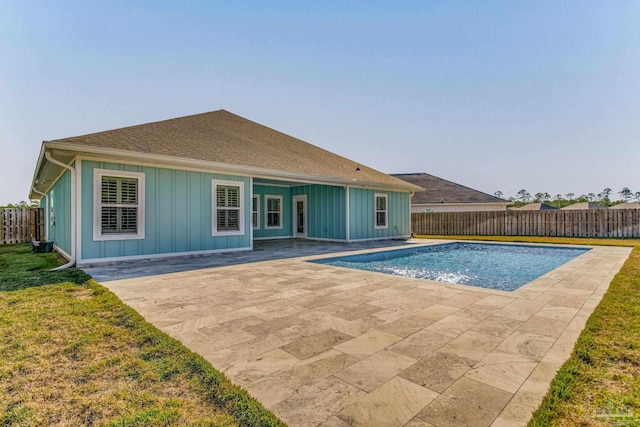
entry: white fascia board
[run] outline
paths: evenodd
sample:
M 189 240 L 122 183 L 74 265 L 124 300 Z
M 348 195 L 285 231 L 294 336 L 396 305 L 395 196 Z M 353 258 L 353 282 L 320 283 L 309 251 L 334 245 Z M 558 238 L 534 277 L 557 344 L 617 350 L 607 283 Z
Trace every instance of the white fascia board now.
M 43 165 L 43 161 L 45 158 L 45 153 L 46 149 L 45 144 L 47 143 L 43 141 L 34 172 L 30 189 L 30 193 L 29 196 L 31 200 L 41 200 L 42 196 L 38 196 L 33 190 L 36 186 L 36 181 L 38 180 L 38 176 Z M 43 191 L 43 193 L 47 194 L 47 191 Z M 35 193 L 36 195 L 34 198 Z
M 45 143 L 48 148 L 80 153 L 84 153 L 108 156 L 116 156 L 126 159 L 131 159 L 139 163 L 152 163 L 160 165 L 179 167 L 193 167 L 201 169 L 212 170 L 257 178 L 293 180 L 298 182 L 310 184 L 321 184 L 339 186 L 349 185 L 355 187 L 402 192 L 411 192 L 413 189 L 392 186 L 379 183 L 338 178 L 310 175 L 278 170 L 231 164 L 227 163 L 181 158 L 177 158 L 170 156 L 146 153 L 133 152 L 129 151 L 59 142 L 50 141 Z

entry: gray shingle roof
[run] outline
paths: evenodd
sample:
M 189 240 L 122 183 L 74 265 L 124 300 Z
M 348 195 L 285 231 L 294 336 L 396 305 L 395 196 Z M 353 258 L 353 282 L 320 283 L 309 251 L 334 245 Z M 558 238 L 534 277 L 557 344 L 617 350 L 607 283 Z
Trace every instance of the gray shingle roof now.
M 627 203 L 623 203 L 615 205 L 610 207 L 610 209 L 640 209 L 640 202 L 625 202 Z
M 579 202 L 572 204 L 562 208 L 560 209 L 564 210 L 577 210 L 598 209 L 607 209 L 606 207 L 590 202 Z
M 508 201 L 435 176 L 425 173 L 412 173 L 410 174 L 392 174 L 393 176 L 413 184 L 424 188 L 426 190 L 416 192 L 412 199 L 412 204 L 454 203 L 494 203 L 507 204 Z
M 547 204 L 538 202 L 536 203 L 531 203 L 524 205 L 520 207 L 510 208 L 513 210 L 533 211 L 544 210 L 556 210 L 557 208 Z
M 224 110 L 210 112 L 177 118 L 56 140 L 51 142 L 73 144 L 78 147 L 87 146 L 134 152 L 141 155 L 150 154 L 201 161 L 222 163 L 246 167 L 282 171 L 309 176 L 325 177 L 352 181 L 356 186 L 359 182 L 380 184 L 381 186 L 415 192 L 418 188 L 403 181 L 290 136 Z

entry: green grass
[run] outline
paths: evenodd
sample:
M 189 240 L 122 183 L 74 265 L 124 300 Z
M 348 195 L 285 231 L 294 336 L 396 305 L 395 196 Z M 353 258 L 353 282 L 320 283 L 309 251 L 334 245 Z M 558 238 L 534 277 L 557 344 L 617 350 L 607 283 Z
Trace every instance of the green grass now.
M 231 383 L 206 361 L 148 323 L 133 310 L 124 305 L 115 295 L 78 270 L 51 273 L 46 270 L 65 261 L 54 254 L 30 254 L 27 244 L 0 248 L 0 282 L 4 291 L 0 293 L 0 425 L 64 425 L 157 426 L 180 425 L 215 426 L 281 426 L 285 425 L 241 389 Z
M 633 250 L 618 274 L 613 279 L 607 292 L 587 322 L 568 361 L 560 368 L 540 406 L 529 421 L 529 427 L 566 426 L 592 426 L 601 425 L 640 426 L 640 240 L 553 238 L 529 237 L 445 236 L 421 236 L 430 238 L 512 241 L 531 243 L 543 243 L 632 246 Z
M 65 282 L 81 284 L 90 279 L 89 275 L 78 269 L 73 268 L 54 272 L 48 271 L 64 263 L 57 253 L 45 253 L 31 254 L 29 245 L 24 244 L 20 245 L 0 245 L 0 292 L 9 291 L 50 284 Z

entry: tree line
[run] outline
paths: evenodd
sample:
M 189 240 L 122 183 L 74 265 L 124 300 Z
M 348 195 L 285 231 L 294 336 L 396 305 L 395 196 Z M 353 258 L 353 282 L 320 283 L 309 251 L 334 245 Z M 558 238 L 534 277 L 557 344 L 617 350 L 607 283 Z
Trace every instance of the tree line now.
M 17 203 L 10 203 L 4 206 L 0 205 L 0 208 L 36 208 L 40 206 L 39 201 L 32 201 L 28 202 L 24 201 L 21 201 Z
M 499 198 L 507 200 L 511 203 L 509 207 L 518 207 L 530 203 L 544 203 L 557 208 L 562 208 L 575 203 L 584 202 L 591 202 L 602 206 L 609 207 L 618 204 L 632 201 L 636 201 L 640 202 L 640 191 L 634 193 L 627 187 L 625 187 L 617 193 L 621 197 L 615 201 L 612 199 L 613 191 L 611 188 L 606 188 L 599 193 L 590 193 L 577 196 L 575 193 L 557 194 L 553 196 L 545 192 L 539 192 L 532 195 L 527 190 L 523 189 L 517 192 L 516 196 L 505 198 L 504 193 L 500 191 L 496 191 L 494 195 Z

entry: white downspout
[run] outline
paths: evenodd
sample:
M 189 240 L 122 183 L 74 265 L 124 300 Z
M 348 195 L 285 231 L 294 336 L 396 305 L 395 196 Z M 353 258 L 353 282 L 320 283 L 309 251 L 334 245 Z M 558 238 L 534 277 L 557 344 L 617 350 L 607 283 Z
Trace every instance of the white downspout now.
M 72 167 L 53 158 L 49 151 L 45 151 L 45 158 L 52 163 L 70 171 L 71 199 L 71 234 L 70 238 L 71 248 L 71 258 L 68 263 L 52 269 L 51 271 L 56 271 L 72 267 L 76 262 L 76 195 L 76 171 L 74 167 Z

